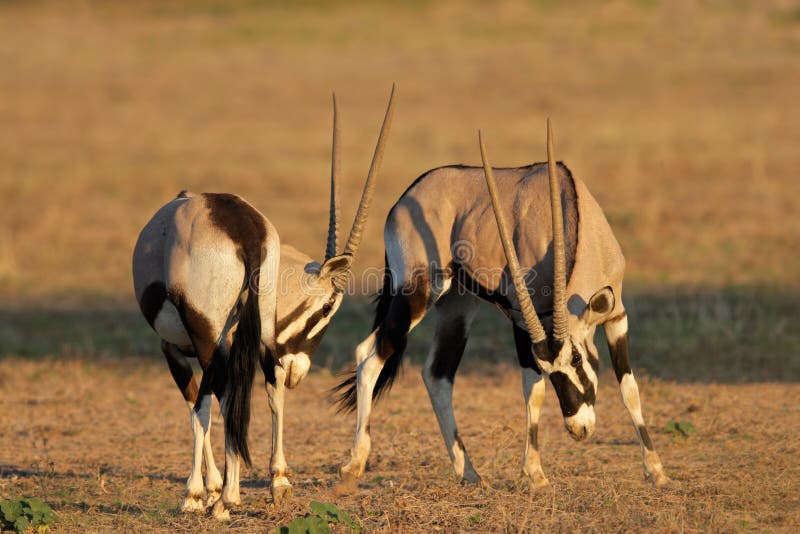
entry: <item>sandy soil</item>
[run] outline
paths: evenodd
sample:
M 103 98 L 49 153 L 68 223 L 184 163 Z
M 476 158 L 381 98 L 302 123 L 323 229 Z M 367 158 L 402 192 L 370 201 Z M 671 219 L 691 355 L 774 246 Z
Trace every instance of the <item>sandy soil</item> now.
M 645 529 L 660 531 L 796 531 L 800 526 L 798 449 L 800 386 L 783 384 L 720 385 L 639 380 L 654 442 L 675 485 L 661 491 L 643 483 L 638 446 L 610 373 L 603 374 L 597 407 L 599 429 L 587 444 L 575 444 L 563 430 L 555 396 L 549 391 L 539 434 L 544 468 L 553 486 L 533 494 L 519 478 L 524 419 L 518 373 L 510 367 L 474 369 L 457 379 L 455 406 L 462 437 L 488 487 L 461 486 L 455 481 L 417 368 L 408 368 L 389 397 L 377 407 L 372 424 L 373 455 L 357 494 L 338 497 L 333 490 L 338 466 L 347 454 L 354 422 L 352 416 L 336 416 L 324 396 L 337 379 L 324 372 L 315 373 L 288 395 L 286 445 L 295 495 L 291 503 L 276 510 L 268 491 L 269 417 L 264 391 L 256 391 L 251 439 L 256 465 L 243 471 L 242 504 L 226 527 L 203 515 L 181 515 L 177 511 L 190 463 L 190 433 L 186 408 L 163 363 L 151 360 L 50 362 L 9 359 L 1 361 L 0 496 L 36 495 L 52 505 L 61 518 L 57 531 L 191 532 L 224 530 L 265 531 L 308 512 L 310 500 L 332 502 L 353 514 L 369 531 L 573 531 L 625 531 Z M 668 421 L 690 421 L 697 429 L 689 438 L 673 436 L 663 429 Z M 221 460 L 221 418 L 214 419 L 216 457 Z

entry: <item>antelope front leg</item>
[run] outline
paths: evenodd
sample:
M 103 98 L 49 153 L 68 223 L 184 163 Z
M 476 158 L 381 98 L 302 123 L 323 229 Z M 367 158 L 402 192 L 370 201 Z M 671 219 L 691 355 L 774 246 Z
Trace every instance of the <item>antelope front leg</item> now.
M 355 489 L 359 478 L 363 475 L 366 463 L 371 447 L 371 441 L 369 433 L 369 418 L 371 413 L 373 392 L 379 375 L 384 364 L 377 353 L 375 342 L 376 337 L 374 333 L 357 347 L 357 426 L 350 460 L 340 468 L 341 488 L 349 491 Z
M 530 368 L 522 368 L 522 385 L 526 406 L 526 441 L 522 471 L 523 475 L 529 478 L 534 489 L 547 486 L 549 482 L 543 472 L 541 465 L 541 460 L 538 448 L 538 425 L 540 413 L 545 394 L 545 381 L 541 374 Z
M 627 317 L 624 312 L 622 315 L 608 321 L 604 325 L 613 367 L 619 383 L 623 402 L 629 412 L 642 449 L 645 476 L 658 488 L 667 484 L 671 481 L 664 472 L 660 459 L 653 446 L 643 418 L 639 391 L 630 366 L 628 340 L 628 326 Z
M 292 487 L 286 475 L 287 467 L 284 455 L 283 444 L 283 432 L 285 388 L 285 371 L 283 367 L 275 365 L 275 384 L 266 383 L 269 404 L 272 414 L 272 451 L 270 464 L 271 482 L 271 491 L 274 504 L 279 505 L 292 497 Z

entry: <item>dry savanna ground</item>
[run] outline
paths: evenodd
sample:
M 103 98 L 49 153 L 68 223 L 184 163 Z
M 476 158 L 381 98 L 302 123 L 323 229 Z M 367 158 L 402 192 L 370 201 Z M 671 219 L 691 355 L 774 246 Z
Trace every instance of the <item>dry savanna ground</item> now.
M 269 419 L 264 390 L 256 391 L 251 442 L 256 464 L 242 473 L 242 505 L 226 527 L 203 515 L 182 515 L 175 511 L 183 495 L 191 454 L 187 409 L 162 364 L 133 359 L 110 362 L 35 362 L 11 358 L 0 363 L 3 391 L 0 432 L 1 494 L 37 494 L 53 505 L 62 519 L 57 528 L 72 532 L 126 531 L 131 532 L 263 531 L 309 512 L 310 500 L 337 504 L 370 531 L 674 531 L 749 531 L 796 532 L 800 525 L 800 468 L 796 460 L 800 450 L 800 385 L 765 383 L 743 386 L 686 384 L 654 379 L 639 380 L 654 441 L 674 484 L 658 491 L 643 481 L 638 444 L 610 372 L 603 375 L 597 406 L 598 430 L 588 443 L 575 444 L 563 428 L 555 395 L 548 393 L 539 434 L 544 467 L 552 486 L 533 494 L 519 476 L 524 436 L 524 411 L 518 373 L 509 367 L 489 367 L 458 377 L 455 398 L 460 433 L 488 487 L 480 488 L 456 484 L 417 368 L 410 369 L 376 410 L 372 424 L 373 450 L 368 469 L 355 495 L 335 494 L 336 470 L 350 447 L 353 416 L 337 416 L 323 398 L 336 379 L 326 372 L 315 373 L 287 397 L 286 445 L 295 495 L 291 503 L 277 510 L 271 503 L 268 490 Z M 669 421 L 688 421 L 697 429 L 686 438 L 663 431 Z M 217 458 L 221 458 L 221 419 L 215 418 L 212 428 Z
M 371 2 L 185 0 L 120 2 L 0 2 L 0 498 L 38 497 L 52 505 L 62 520 L 53 528 L 71 532 L 260 531 L 309 512 L 311 500 L 337 504 L 371 531 L 576 531 L 799 531 L 800 329 L 795 328 L 800 294 L 800 225 L 796 217 L 800 188 L 800 8 L 796 1 L 628 0 L 559 3 L 548 0 Z M 335 415 L 324 400 L 335 370 L 352 361 L 353 348 L 368 332 L 372 311 L 365 297 L 346 299 L 317 354 L 313 374 L 289 396 L 286 443 L 296 498 L 278 511 L 267 501 L 268 423 L 263 390 L 257 393 L 252 438 L 257 464 L 244 472 L 243 505 L 228 525 L 176 513 L 190 460 L 188 413 L 158 355 L 158 341 L 137 312 L 131 291 L 130 257 L 138 232 L 155 210 L 181 190 L 238 192 L 268 216 L 284 241 L 320 259 L 327 223 L 331 91 L 336 89 L 343 121 L 343 213 L 351 221 L 392 81 L 399 85 L 395 120 L 357 268 L 383 266 L 382 222 L 403 189 L 425 170 L 448 163 L 478 164 L 476 129 L 482 128 L 496 166 L 520 165 L 544 158 L 544 119 L 554 118 L 557 156 L 585 181 L 603 207 L 627 257 L 626 303 L 631 317 L 633 355 L 654 440 L 676 485 L 658 492 L 643 483 L 635 437 L 608 370 L 601 381 L 598 434 L 586 444 L 574 444 L 565 433 L 550 391 L 540 433 L 549 489 L 532 495 L 519 479 L 524 413 L 509 328 L 497 312 L 481 311 L 455 392 L 461 434 L 489 487 L 456 485 L 418 371 L 433 329 L 426 319 L 409 339 L 409 372 L 375 414 L 374 455 L 357 495 L 336 496 L 332 488 L 352 435 L 354 418 Z M 673 421 L 688 421 L 697 430 L 686 438 L 664 430 Z

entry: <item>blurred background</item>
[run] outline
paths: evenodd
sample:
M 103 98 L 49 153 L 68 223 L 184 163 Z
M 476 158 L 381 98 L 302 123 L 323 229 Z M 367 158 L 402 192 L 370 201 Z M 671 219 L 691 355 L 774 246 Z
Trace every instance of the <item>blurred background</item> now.
M 454 163 L 479 164 L 475 130 L 484 129 L 494 165 L 515 166 L 545 159 L 544 118 L 553 117 L 558 155 L 589 187 L 605 211 L 628 260 L 626 287 L 636 364 L 660 377 L 703 381 L 800 380 L 800 333 L 792 325 L 800 299 L 800 224 L 796 218 L 800 189 L 800 4 L 793 1 L 506 1 L 378 2 L 273 1 L 201 2 L 0 2 L 0 355 L 75 357 L 159 356 L 157 337 L 140 317 L 131 288 L 130 259 L 139 230 L 158 208 L 183 189 L 238 193 L 262 211 L 278 229 L 281 239 L 318 259 L 323 256 L 327 220 L 332 90 L 337 91 L 342 117 L 344 178 L 342 208 L 347 224 L 352 220 L 392 82 L 399 86 L 395 120 L 357 269 L 383 265 L 382 226 L 388 210 L 408 185 L 428 168 Z M 334 321 L 314 363 L 334 369 L 352 361 L 353 347 L 368 334 L 372 311 L 368 298 L 350 298 Z M 486 308 L 468 348 L 468 361 L 514 361 L 510 330 L 496 311 Z M 412 337 L 409 355 L 418 361 L 426 352 L 433 321 L 425 321 Z

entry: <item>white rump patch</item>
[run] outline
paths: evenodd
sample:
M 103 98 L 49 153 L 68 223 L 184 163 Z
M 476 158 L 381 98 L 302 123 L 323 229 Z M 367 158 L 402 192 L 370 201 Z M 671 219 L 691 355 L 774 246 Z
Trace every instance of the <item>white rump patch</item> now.
M 154 322 L 154 328 L 161 338 L 171 344 L 181 347 L 191 346 L 191 341 L 188 333 L 183 325 L 178 311 L 170 301 L 165 300 Z

